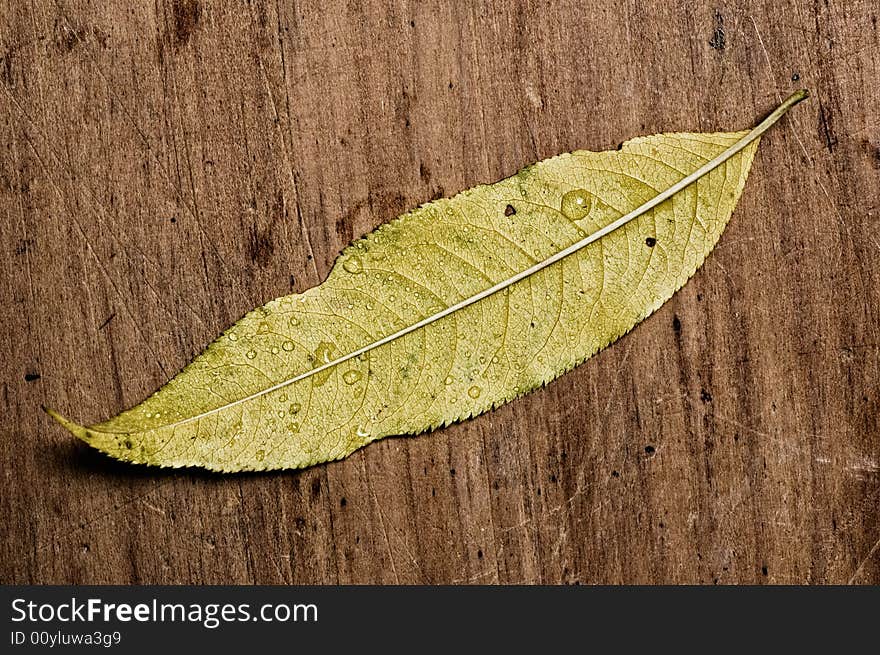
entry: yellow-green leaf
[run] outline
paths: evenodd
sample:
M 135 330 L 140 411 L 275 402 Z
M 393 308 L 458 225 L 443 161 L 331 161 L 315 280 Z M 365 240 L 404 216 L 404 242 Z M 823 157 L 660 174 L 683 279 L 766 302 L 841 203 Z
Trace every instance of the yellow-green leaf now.
M 567 153 L 527 167 L 512 177 L 425 205 L 386 224 L 345 249 L 325 282 L 315 288 L 270 302 L 239 320 L 171 381 L 144 402 L 103 423 L 85 428 L 49 412 L 76 436 L 109 455 L 129 462 L 163 466 L 197 466 L 220 471 L 298 468 L 343 457 L 372 441 L 390 435 L 416 434 L 477 415 L 551 381 L 620 337 L 660 306 L 693 275 L 720 236 L 741 193 L 761 134 L 806 93 L 795 94 L 752 132 L 658 135 L 631 139 L 616 151 Z

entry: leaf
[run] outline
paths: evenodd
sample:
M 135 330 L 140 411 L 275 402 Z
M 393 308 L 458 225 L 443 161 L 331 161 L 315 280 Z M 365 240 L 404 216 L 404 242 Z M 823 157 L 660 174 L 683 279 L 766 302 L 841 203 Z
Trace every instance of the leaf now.
M 510 178 L 425 205 L 386 224 L 344 250 L 324 283 L 303 293 L 276 299 L 243 317 L 174 378 L 144 402 L 103 423 L 85 428 L 46 410 L 76 436 L 105 453 L 128 462 L 172 467 L 195 466 L 221 471 L 299 468 L 344 457 L 371 441 L 390 435 L 416 434 L 474 416 L 548 383 L 623 335 L 664 303 L 695 272 L 720 236 L 741 193 L 761 134 L 807 94 L 799 91 L 751 132 L 658 135 L 631 139 L 616 151 L 567 153 L 527 167 Z

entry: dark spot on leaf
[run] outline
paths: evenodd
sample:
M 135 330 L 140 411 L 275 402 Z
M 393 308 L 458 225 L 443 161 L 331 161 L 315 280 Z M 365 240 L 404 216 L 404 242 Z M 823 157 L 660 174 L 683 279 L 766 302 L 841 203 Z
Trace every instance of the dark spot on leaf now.
M 617 470 L 613 470 L 611 473 L 612 477 L 617 478 L 621 477 L 620 476 L 619 472 Z
M 343 496 L 340 500 L 340 507 L 345 507 L 347 504 L 347 499 L 344 497 Z
M 321 492 L 321 483 L 320 478 L 316 478 L 312 481 L 311 488 L 311 493 L 313 498 L 317 498 Z
M 622 150 L 623 147 L 625 142 L 621 142 L 616 146 L 616 150 L 618 151 Z
M 762 575 L 764 576 L 768 576 L 768 567 L 765 565 L 764 564 L 761 568 Z
M 186 45 L 189 41 L 198 24 L 201 13 L 201 7 L 198 0 L 176 0 L 173 5 L 174 31 L 175 40 L 178 47 Z
M 674 331 L 677 336 L 681 334 L 681 322 L 678 316 L 674 314 L 672 322 L 672 326 Z
M 172 216 L 170 219 L 170 222 L 173 224 L 175 224 L 177 221 L 176 217 Z
M 517 213 L 515 209 L 512 205 L 508 204 L 507 204 L 504 211 L 504 215 L 509 217 Z
M 477 557 L 478 559 L 482 559 L 483 558 L 483 554 L 482 550 L 478 550 L 477 553 Z
M 453 89 L 453 83 L 451 80 L 448 85 L 448 87 L 450 90 Z
M 649 247 L 653 247 L 655 246 L 657 242 L 656 238 L 652 237 L 647 237 L 645 240 L 645 244 Z
M 800 80 L 800 76 L 798 72 L 796 72 L 791 75 L 791 80 L 795 82 Z
M 705 389 L 701 389 L 700 396 L 702 402 L 706 403 L 710 403 L 712 400 L 712 396 L 710 392 Z
M 410 22 L 410 27 L 415 27 L 415 22 L 416 21 L 412 20 Z
M 126 449 L 131 450 L 133 445 L 130 439 L 131 438 L 126 438 L 123 443 L 123 444 Z
M 555 474 L 551 474 L 549 477 L 550 482 L 555 483 L 557 482 L 557 478 Z
M 456 470 L 455 468 L 451 468 L 450 470 L 450 474 L 451 476 L 455 476 L 456 474 Z
M 647 445 L 644 449 L 646 454 L 649 456 L 653 455 L 656 451 L 655 452 L 655 447 L 651 445 Z
M 26 373 L 24 377 L 25 381 L 27 382 L 31 382 L 39 380 L 42 376 L 38 373 Z

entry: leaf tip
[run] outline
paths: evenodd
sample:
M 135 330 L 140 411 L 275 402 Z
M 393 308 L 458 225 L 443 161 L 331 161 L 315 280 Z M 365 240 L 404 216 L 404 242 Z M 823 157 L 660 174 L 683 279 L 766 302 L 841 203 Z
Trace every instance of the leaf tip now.
M 91 442 L 89 431 L 83 426 L 77 424 L 64 417 L 54 410 L 45 406 L 40 407 L 52 418 L 75 436 L 85 442 L 90 444 Z

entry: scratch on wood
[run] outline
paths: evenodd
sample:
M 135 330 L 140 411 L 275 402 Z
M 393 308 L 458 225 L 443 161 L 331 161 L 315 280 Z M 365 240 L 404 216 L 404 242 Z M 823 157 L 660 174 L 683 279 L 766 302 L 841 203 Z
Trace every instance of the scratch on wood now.
M 855 571 L 846 584 L 850 585 L 854 584 L 857 579 L 862 572 L 866 564 L 880 548 L 880 538 L 877 540 L 864 558 L 859 563 Z

